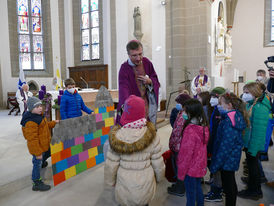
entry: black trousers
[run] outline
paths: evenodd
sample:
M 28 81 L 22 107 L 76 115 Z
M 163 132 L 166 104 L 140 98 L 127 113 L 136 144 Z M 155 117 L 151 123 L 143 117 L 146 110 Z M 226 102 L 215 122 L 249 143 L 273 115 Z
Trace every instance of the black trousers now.
M 225 195 L 225 205 L 228 206 L 236 206 L 236 201 L 238 192 L 237 187 L 237 185 L 235 179 L 235 171 L 228 171 L 222 170 L 221 173 L 222 184 Z
M 246 156 L 248 169 L 248 174 L 249 172 L 248 179 L 248 190 L 252 192 L 262 193 L 261 189 L 260 174 L 259 162 L 258 164 L 259 158 L 259 154 L 256 155 L 256 157 L 250 155 L 250 153 L 246 152 Z

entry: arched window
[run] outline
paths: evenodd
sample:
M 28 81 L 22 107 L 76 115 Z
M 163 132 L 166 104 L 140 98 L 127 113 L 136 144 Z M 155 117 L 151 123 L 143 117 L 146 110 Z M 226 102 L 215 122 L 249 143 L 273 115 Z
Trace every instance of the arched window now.
M 83 61 L 98 60 L 100 59 L 100 39 L 99 35 L 100 31 L 99 16 L 99 9 L 98 0 L 81 0 L 81 60 Z
M 42 25 L 43 20 L 41 0 L 17 0 L 17 10 L 18 34 L 19 56 L 19 67 L 25 70 L 44 70 L 45 68 L 44 54 L 43 37 L 43 23 Z

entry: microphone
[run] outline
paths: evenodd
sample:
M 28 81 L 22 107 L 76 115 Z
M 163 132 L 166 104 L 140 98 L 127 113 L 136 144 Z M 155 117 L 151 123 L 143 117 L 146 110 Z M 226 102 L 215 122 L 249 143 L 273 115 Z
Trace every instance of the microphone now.
M 80 76 L 80 79 L 86 84 L 86 88 L 88 88 L 88 83 L 83 79 L 84 78 Z

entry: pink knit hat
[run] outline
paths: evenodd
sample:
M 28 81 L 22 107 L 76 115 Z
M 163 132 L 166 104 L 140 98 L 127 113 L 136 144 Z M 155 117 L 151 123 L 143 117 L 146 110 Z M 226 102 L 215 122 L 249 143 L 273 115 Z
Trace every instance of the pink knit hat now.
M 140 119 L 145 118 L 145 101 L 141 98 L 137 96 L 133 95 L 130 95 L 126 100 L 124 104 L 124 108 L 120 121 L 121 125 L 124 125 L 135 121 Z

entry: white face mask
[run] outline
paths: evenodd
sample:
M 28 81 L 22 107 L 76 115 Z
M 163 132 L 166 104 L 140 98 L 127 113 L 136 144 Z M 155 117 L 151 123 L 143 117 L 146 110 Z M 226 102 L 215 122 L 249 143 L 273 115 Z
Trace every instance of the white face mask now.
M 265 78 L 263 76 L 257 76 L 257 80 L 261 81 Z
M 243 101 L 247 102 L 252 100 L 255 98 L 249 93 L 244 93 L 242 97 Z
M 68 92 L 72 94 L 74 94 L 75 90 L 75 88 L 71 88 L 66 90 L 68 91 Z
M 219 101 L 218 103 L 218 98 L 214 97 L 211 97 L 210 102 L 211 106 L 213 107 L 217 105 L 218 105 Z

